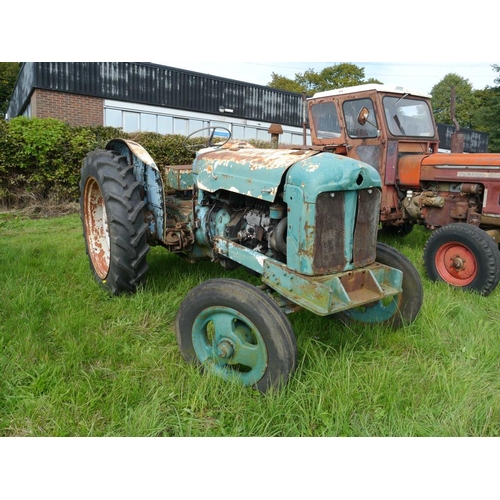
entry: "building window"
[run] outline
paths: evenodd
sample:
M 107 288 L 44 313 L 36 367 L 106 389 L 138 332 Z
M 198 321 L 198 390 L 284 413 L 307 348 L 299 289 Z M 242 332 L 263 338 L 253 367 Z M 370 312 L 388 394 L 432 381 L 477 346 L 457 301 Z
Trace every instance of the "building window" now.
M 140 114 L 135 112 L 123 111 L 123 130 L 126 132 L 136 132 L 140 131 Z
M 233 137 L 234 139 L 243 140 L 245 139 L 245 127 L 236 125 L 233 125 Z
M 201 120 L 190 119 L 189 122 L 189 133 L 191 134 L 196 131 L 203 128 L 208 126 L 208 123 Z M 202 136 L 203 132 L 199 134 L 196 134 Z
M 122 112 L 123 111 L 114 109 L 106 108 L 105 110 L 104 125 L 110 127 L 118 128 L 122 128 Z
M 188 120 L 179 118 L 174 118 L 174 128 L 173 133 L 176 134 L 187 135 L 188 131 Z
M 261 129 L 257 129 L 257 140 L 268 141 L 270 140 L 270 136 L 267 130 Z
M 166 135 L 173 134 L 173 118 L 169 116 L 158 115 L 158 133 Z
M 140 130 L 143 132 L 157 132 L 157 115 L 146 113 L 141 113 L 141 117 Z
M 131 104 L 123 103 L 123 108 L 120 109 L 121 102 L 109 102 L 104 109 L 104 125 L 110 127 L 121 128 L 126 132 L 154 132 L 164 135 L 178 134 L 186 136 L 206 127 L 220 127 L 232 131 L 232 139 L 249 141 L 254 140 L 270 141 L 267 124 L 247 124 L 245 120 L 234 119 L 235 123 L 214 119 L 209 115 L 196 116 L 192 113 L 186 112 L 187 117 L 176 115 L 174 110 L 165 110 L 151 108 L 141 109 L 139 105 L 135 110 Z M 297 130 L 288 130 L 279 137 L 280 144 L 301 145 L 303 141 L 302 134 Z M 226 138 L 227 133 L 219 129 L 215 135 Z M 205 130 L 196 135 L 200 136 L 209 137 L 209 132 Z M 164 114 L 170 111 L 173 114 Z

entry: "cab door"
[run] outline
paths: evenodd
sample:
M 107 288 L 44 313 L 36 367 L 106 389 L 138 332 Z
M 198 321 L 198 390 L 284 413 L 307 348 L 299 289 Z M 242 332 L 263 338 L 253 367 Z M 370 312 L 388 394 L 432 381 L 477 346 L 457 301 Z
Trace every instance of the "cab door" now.
M 384 152 L 381 142 L 381 126 L 378 119 L 374 102 L 371 98 L 367 96 L 363 97 L 345 96 L 340 103 L 342 118 L 345 127 L 346 141 L 349 145 L 348 150 L 348 156 L 358 159 L 374 167 L 383 178 Z

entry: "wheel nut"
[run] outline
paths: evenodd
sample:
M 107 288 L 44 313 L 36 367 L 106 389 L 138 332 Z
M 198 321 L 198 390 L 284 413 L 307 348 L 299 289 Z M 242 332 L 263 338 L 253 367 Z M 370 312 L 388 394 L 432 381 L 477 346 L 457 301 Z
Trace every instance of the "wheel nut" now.
M 227 341 L 222 341 L 218 344 L 217 349 L 217 355 L 220 357 L 224 358 L 228 358 L 232 356 L 234 351 L 233 346 Z

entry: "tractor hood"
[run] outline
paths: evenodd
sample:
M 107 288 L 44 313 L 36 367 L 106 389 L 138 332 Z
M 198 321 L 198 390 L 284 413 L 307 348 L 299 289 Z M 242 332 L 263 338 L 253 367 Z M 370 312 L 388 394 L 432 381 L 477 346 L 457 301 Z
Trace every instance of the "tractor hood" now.
M 197 176 L 197 184 L 200 189 L 210 192 L 225 190 L 238 193 L 271 202 L 275 201 L 276 196 L 284 174 L 288 168 L 300 161 L 318 154 L 318 151 L 285 149 L 267 149 L 228 147 L 203 149 L 198 155 L 193 164 L 193 174 Z

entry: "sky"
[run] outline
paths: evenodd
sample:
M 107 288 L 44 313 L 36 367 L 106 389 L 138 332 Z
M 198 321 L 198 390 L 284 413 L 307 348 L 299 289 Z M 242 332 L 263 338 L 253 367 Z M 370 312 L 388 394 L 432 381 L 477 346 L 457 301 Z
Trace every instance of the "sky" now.
M 222 0 L 215 4 L 191 0 L 170 5 L 121 1 L 120 7 L 131 16 L 127 25 L 116 22 L 116 0 L 87 0 L 85 9 L 80 9 L 76 18 L 72 12 L 63 13 L 55 0 L 30 5 L 30 16 L 23 15 L 23 4 L 8 2 L 2 12 L 6 21 L 22 17 L 22 32 L 30 34 L 27 43 L 21 43 L 18 22 L 5 22 L 0 29 L 0 61 L 124 61 L 151 62 L 262 85 L 269 84 L 273 72 L 290 78 L 309 69 L 316 71 L 339 62 L 350 62 L 364 68 L 366 78 L 375 78 L 388 85 L 397 84 L 428 93 L 446 74 L 455 73 L 469 81 L 475 90 L 496 85 L 493 80 L 500 75 L 492 70 L 491 64 L 499 64 L 497 16 L 492 15 L 491 3 L 484 0 L 475 0 L 474 8 L 432 0 L 421 0 L 413 6 L 394 0 L 385 0 L 375 3 L 370 0 L 357 0 L 350 5 L 336 3 L 331 0 L 315 0 L 313 5 L 284 3 L 280 0 L 253 0 L 251 5 L 237 3 L 228 4 Z M 58 16 L 52 16 L 51 5 L 58 11 Z M 269 62 L 283 58 L 286 62 Z
M 366 78 L 374 78 L 387 85 L 401 85 L 410 89 L 430 93 L 433 86 L 440 82 L 447 74 L 454 73 L 468 80 L 474 89 L 483 89 L 487 86 L 496 86 L 494 81 L 500 74 L 492 69 L 493 62 L 371 62 L 342 61 L 341 62 L 351 62 L 364 69 Z M 311 69 L 318 72 L 325 67 L 340 63 L 338 62 L 206 62 L 196 61 L 190 62 L 162 60 L 155 63 L 242 81 L 255 84 L 266 85 L 271 81 L 272 72 L 294 79 L 295 74 Z
M 357 0 L 349 5 L 328 0 L 317 0 L 312 4 L 292 4 L 281 1 L 253 0 L 251 5 L 240 3 L 228 4 L 222 0 L 215 4 L 193 0 L 171 4 L 138 3 L 127 0 L 120 1 L 120 7 L 130 18 L 125 24 L 116 21 L 116 0 L 88 0 L 76 18 L 71 11 L 63 12 L 55 0 L 30 5 L 30 16 L 23 15 L 24 4 L 8 2 L 1 13 L 6 20 L 22 18 L 22 32 L 30 34 L 27 43 L 21 43 L 19 23 L 6 21 L 0 29 L 0 61 L 125 61 L 150 62 L 267 86 L 273 72 L 290 78 L 309 69 L 316 71 L 339 62 L 350 62 L 364 68 L 366 78 L 374 78 L 388 85 L 400 85 L 427 93 L 447 74 L 455 73 L 469 81 L 475 90 L 496 85 L 493 80 L 500 75 L 492 70 L 491 64 L 499 64 L 497 16 L 493 15 L 491 3 L 484 0 L 476 0 L 473 7 L 432 0 L 419 0 L 418 5 L 404 4 L 396 0 Z M 283 59 L 289 62 L 269 62 L 275 59 Z M 52 8 L 58 12 L 58 16 L 52 16 Z

